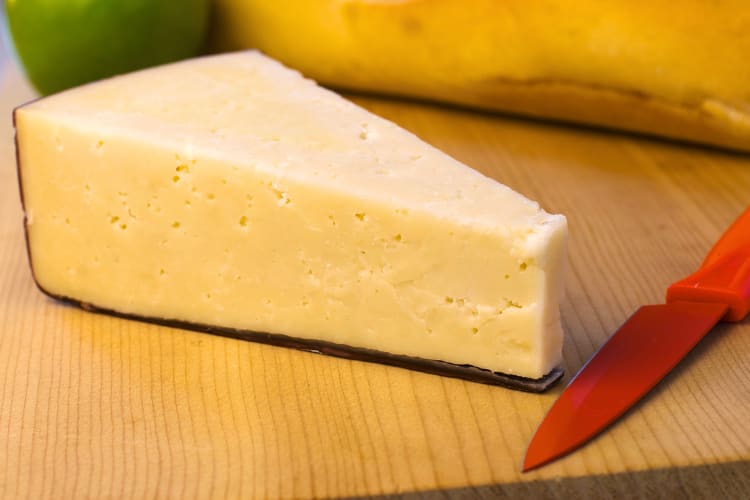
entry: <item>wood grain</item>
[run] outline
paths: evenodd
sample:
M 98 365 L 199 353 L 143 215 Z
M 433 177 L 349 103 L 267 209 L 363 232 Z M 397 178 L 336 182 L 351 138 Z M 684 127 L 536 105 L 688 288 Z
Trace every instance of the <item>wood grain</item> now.
M 166 497 L 307 498 L 431 491 L 407 496 L 495 497 L 501 495 L 557 498 L 610 496 L 658 498 L 747 495 L 750 464 L 750 322 L 719 327 L 648 397 L 607 433 L 567 458 L 524 476 L 519 471 L 526 444 L 561 388 L 544 395 L 533 395 L 377 365 L 338 359 L 88 313 L 48 299 L 35 288 L 29 272 L 23 240 L 8 108 L 28 96 L 17 74 L 3 75 L 0 174 L 0 498 Z M 355 101 L 396 122 L 473 167 L 541 202 L 548 210 L 568 215 L 571 232 L 569 273 L 562 312 L 567 338 L 564 353 L 568 378 L 640 304 L 661 301 L 667 285 L 693 270 L 716 238 L 750 200 L 750 158 L 633 137 L 411 103 L 356 97 Z

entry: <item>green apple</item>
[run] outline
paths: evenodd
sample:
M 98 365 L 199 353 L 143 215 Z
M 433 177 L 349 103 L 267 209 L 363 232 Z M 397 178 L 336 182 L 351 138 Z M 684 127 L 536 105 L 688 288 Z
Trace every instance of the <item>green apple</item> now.
M 208 27 L 210 0 L 5 0 L 8 24 L 17 53 L 29 79 L 41 94 L 47 94 L 106 77 L 197 55 L 202 50 L 205 35 Z

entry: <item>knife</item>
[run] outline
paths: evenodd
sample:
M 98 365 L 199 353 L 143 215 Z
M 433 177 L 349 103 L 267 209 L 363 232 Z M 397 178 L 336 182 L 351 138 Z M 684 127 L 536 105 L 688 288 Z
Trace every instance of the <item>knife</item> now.
M 742 320 L 750 309 L 750 206 L 729 228 L 711 250 L 698 271 L 668 288 L 665 304 L 643 306 L 634 313 L 587 362 L 574 377 L 547 414 L 537 430 L 527 450 L 522 469 L 525 472 L 545 464 L 578 448 L 613 423 L 649 391 L 720 321 L 737 322 Z

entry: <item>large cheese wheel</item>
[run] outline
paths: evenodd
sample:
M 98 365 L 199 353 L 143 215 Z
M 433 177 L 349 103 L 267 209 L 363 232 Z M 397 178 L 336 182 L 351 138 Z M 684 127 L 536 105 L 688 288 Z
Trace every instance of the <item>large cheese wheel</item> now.
M 598 125 L 750 151 L 750 5 L 744 0 L 687 0 L 672 3 L 641 0 L 496 1 L 492 0 L 288 0 L 280 3 L 261 0 L 216 0 L 212 48 L 222 50 L 255 47 L 327 85 L 354 90 L 410 96 L 520 114 Z

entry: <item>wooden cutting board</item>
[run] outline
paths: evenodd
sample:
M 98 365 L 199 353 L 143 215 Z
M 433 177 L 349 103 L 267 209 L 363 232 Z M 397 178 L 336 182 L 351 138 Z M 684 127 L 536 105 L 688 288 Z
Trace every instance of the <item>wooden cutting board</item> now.
M 404 493 L 406 497 L 607 497 L 741 497 L 750 490 L 750 322 L 716 328 L 660 386 L 608 432 L 573 455 L 524 476 L 519 468 L 531 435 L 562 388 L 535 395 L 372 364 L 344 360 L 89 313 L 45 298 L 34 286 L 26 259 L 8 109 L 32 95 L 19 75 L 6 62 L 0 75 L 0 414 L 0 498 L 165 497 L 323 497 Z M 353 100 L 412 131 L 462 161 L 537 200 L 548 210 L 568 215 L 570 228 L 570 263 L 562 315 L 567 338 L 564 349 L 566 381 L 639 305 L 662 301 L 666 285 L 693 271 L 716 238 L 750 201 L 750 157 L 634 137 L 412 103 L 358 97 Z

